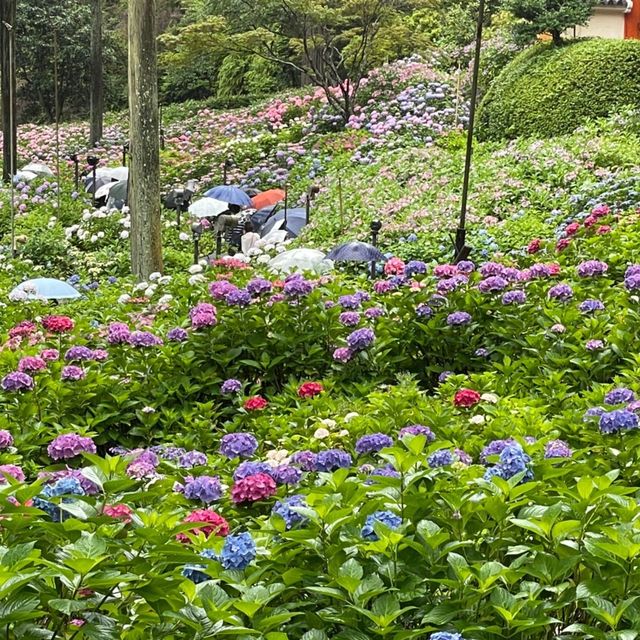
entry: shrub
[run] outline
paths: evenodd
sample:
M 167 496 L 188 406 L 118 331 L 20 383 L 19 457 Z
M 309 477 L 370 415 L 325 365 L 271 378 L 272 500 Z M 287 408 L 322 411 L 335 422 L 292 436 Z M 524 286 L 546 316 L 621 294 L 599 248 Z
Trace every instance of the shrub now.
M 637 104 L 640 99 L 640 88 L 635 77 L 640 60 L 640 43 L 634 41 L 598 40 L 584 40 L 560 47 L 544 44 L 538 44 L 519 55 L 497 78 L 481 105 L 480 118 L 480 137 L 487 139 L 514 138 L 520 136 L 549 137 L 568 133 L 587 120 L 609 115 L 628 105 Z

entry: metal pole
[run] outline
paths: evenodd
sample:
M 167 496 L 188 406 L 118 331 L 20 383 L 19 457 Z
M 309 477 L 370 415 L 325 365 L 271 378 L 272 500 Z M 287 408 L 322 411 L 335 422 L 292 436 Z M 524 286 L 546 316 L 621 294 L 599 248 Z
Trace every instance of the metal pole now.
M 74 188 L 77 193 L 79 186 L 79 162 L 77 154 L 72 154 L 71 159 L 74 163 Z
M 163 123 L 163 109 L 161 103 L 159 106 L 159 122 L 160 144 L 160 149 L 164 151 L 165 145 L 165 141 Z
M 216 247 L 215 254 L 217 259 L 220 255 L 222 250 L 222 239 L 223 233 L 222 231 L 218 231 L 216 237 Z
M 285 188 L 284 209 L 284 222 L 283 226 L 286 231 L 287 221 L 288 199 L 288 184 L 285 184 Z
M 454 262 L 458 262 L 468 256 L 470 249 L 466 245 L 466 218 L 473 148 L 473 142 L 478 86 L 481 50 L 485 4 L 485 0 L 480 0 L 476 36 L 476 41 L 470 103 L 469 125 L 467 135 L 467 139 L 465 163 L 459 223 L 456 233 Z
M 127 148 L 126 143 L 124 143 L 122 149 L 122 166 L 125 167 L 126 167 L 127 161 Z
M 15 74 L 14 55 L 13 51 L 14 43 L 14 36 L 13 25 L 4 22 L 9 44 L 9 63 L 10 75 L 9 80 L 10 94 L 9 99 L 10 105 L 9 114 L 11 137 L 10 141 L 11 149 L 9 153 L 10 161 L 10 189 L 11 211 L 11 246 L 12 258 L 17 256 L 15 225 L 14 181 L 16 173 L 14 147 L 16 143 L 14 139 L 15 131 L 14 89 Z
M 60 172 L 60 137 L 59 133 L 60 115 L 59 100 L 58 77 L 58 47 L 57 30 L 54 29 L 53 34 L 54 56 L 53 64 L 54 66 L 54 90 L 55 112 L 55 132 L 56 154 L 57 191 L 57 208 L 60 212 L 60 183 L 61 179 Z
M 370 262 L 370 275 L 371 279 L 375 279 L 376 275 L 376 264 L 375 260 Z M 377 239 L 378 233 L 376 230 L 372 230 L 372 244 L 375 248 L 377 245 Z
M 199 235 L 195 234 L 194 235 L 194 264 L 198 264 L 199 262 Z
M 306 196 L 305 209 L 305 224 L 307 225 L 309 224 L 310 214 L 310 195 L 308 192 Z
M 96 186 L 97 174 L 97 165 L 94 164 L 92 167 L 92 177 L 93 181 L 92 186 L 92 195 L 94 204 L 95 204 L 96 196 L 96 190 L 97 184 Z

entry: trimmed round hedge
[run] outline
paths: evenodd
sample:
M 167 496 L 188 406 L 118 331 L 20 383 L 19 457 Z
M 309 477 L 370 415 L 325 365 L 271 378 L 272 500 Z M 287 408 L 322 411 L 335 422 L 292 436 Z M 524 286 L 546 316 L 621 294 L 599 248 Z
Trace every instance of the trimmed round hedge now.
M 537 44 L 517 56 L 497 77 L 481 104 L 479 115 L 479 138 L 484 139 L 499 139 L 523 136 L 548 137 L 569 133 L 589 119 L 607 116 L 626 106 L 640 106 L 640 83 L 637 78 L 640 67 L 640 41 L 592 39 L 573 42 L 559 47 L 548 44 Z

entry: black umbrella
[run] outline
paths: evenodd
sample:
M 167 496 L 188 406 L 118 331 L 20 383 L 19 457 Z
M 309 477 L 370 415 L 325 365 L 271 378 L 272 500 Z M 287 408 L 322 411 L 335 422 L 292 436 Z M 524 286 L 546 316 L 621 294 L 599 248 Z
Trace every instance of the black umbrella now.
M 110 189 L 107 201 L 107 208 L 111 209 L 115 208 L 121 210 L 127 202 L 128 196 L 128 180 L 123 180 L 118 182 Z
M 261 231 L 261 237 L 265 236 L 273 230 L 279 222 L 283 222 L 279 229 L 285 230 L 294 237 L 298 236 L 303 228 L 306 224 L 306 209 L 302 208 L 286 209 L 286 224 L 284 223 L 285 219 L 285 210 L 278 211 L 266 221 Z
M 354 241 L 345 243 L 333 248 L 325 258 L 336 262 L 343 261 L 372 262 L 386 262 L 387 259 L 381 251 L 371 244 L 357 241 Z

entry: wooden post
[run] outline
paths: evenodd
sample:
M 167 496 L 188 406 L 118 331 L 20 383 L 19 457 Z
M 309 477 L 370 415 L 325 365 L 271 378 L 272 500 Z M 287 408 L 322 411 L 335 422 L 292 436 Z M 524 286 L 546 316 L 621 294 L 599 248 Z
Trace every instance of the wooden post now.
M 8 182 L 15 173 L 17 165 L 17 136 L 16 113 L 16 85 L 15 62 L 15 36 L 16 0 L 0 0 L 0 63 L 2 115 L 3 149 L 3 163 L 2 180 Z
M 344 205 L 343 200 L 342 181 L 340 177 L 338 177 L 338 192 L 339 202 L 340 222 L 341 230 L 344 226 Z
M 153 272 L 163 272 L 161 236 L 160 180 L 158 93 L 156 34 L 156 0 L 129 0 L 128 4 L 130 137 L 128 198 L 131 216 L 131 254 L 133 274 L 140 279 L 145 279 Z
M 96 147 L 103 135 L 103 120 L 104 102 L 103 79 L 102 44 L 102 0 L 92 0 L 92 21 L 91 44 L 91 76 L 90 99 L 90 135 L 89 146 L 92 148 Z

